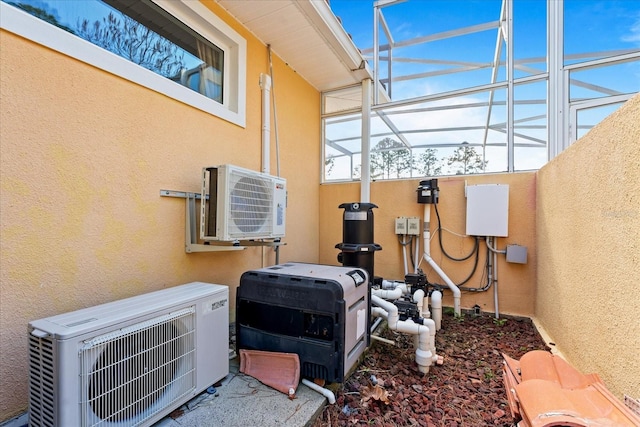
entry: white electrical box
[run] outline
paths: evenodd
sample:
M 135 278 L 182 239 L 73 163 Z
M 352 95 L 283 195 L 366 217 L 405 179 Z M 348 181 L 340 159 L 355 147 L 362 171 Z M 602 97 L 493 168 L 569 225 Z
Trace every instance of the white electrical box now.
M 405 217 L 397 217 L 395 220 L 395 234 L 400 235 L 406 235 L 407 233 L 407 218 Z
M 466 235 L 477 236 L 508 237 L 508 215 L 509 185 L 491 184 L 489 185 L 475 185 L 466 187 L 467 204 L 466 219 Z
M 421 230 L 420 223 L 420 218 L 418 217 L 408 217 L 407 220 L 407 234 L 410 235 L 420 235 Z

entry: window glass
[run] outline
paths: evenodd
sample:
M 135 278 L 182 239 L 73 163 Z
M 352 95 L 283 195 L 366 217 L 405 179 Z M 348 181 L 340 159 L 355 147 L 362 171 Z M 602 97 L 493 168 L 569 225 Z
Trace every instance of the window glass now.
M 16 0 L 12 1 L 2 0 L 29 13 L 34 16 L 107 50 L 218 102 L 223 103 L 224 51 L 149 0 Z

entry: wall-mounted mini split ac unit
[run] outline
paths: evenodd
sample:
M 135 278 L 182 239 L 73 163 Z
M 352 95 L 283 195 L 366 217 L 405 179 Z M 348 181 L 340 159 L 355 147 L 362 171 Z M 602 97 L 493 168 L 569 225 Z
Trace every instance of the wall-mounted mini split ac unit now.
M 34 321 L 29 324 L 29 426 L 93 426 L 112 427 L 147 426 L 161 419 L 175 409 L 227 375 L 229 371 L 228 352 L 228 287 L 195 282 L 188 284 Z
M 286 183 L 285 179 L 231 165 L 222 165 L 203 168 L 202 197 L 200 231 L 200 238 L 206 241 L 229 241 L 263 239 L 274 239 L 285 237 Z

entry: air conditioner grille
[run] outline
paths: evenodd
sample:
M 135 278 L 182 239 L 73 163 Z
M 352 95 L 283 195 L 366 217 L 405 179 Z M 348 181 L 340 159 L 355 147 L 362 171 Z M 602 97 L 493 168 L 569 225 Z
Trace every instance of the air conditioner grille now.
M 272 201 L 273 197 L 271 189 L 264 180 L 254 177 L 240 176 L 236 174 L 233 179 L 232 189 L 230 193 L 230 216 L 229 220 L 233 222 L 239 231 L 246 233 L 265 232 L 270 233 L 271 229 Z
M 80 355 L 82 368 L 81 379 L 82 395 L 86 397 L 82 402 L 82 412 L 86 417 L 82 425 L 97 426 L 115 422 L 130 426 L 137 426 L 156 413 L 184 396 L 195 388 L 195 309 L 191 307 L 97 337 L 85 342 Z
M 50 339 L 37 337 L 29 334 L 29 374 L 30 384 L 29 388 L 30 392 L 29 396 L 30 404 L 30 426 L 54 427 L 54 420 L 53 416 L 54 408 L 53 392 L 54 372 L 53 364 L 54 356 L 53 344 Z

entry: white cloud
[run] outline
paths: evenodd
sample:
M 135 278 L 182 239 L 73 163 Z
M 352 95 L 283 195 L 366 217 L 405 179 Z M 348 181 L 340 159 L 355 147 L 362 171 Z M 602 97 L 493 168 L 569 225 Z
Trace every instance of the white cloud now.
M 640 15 L 639 13 L 634 24 L 630 28 L 628 34 L 622 36 L 622 41 L 626 42 L 635 43 L 640 45 Z

